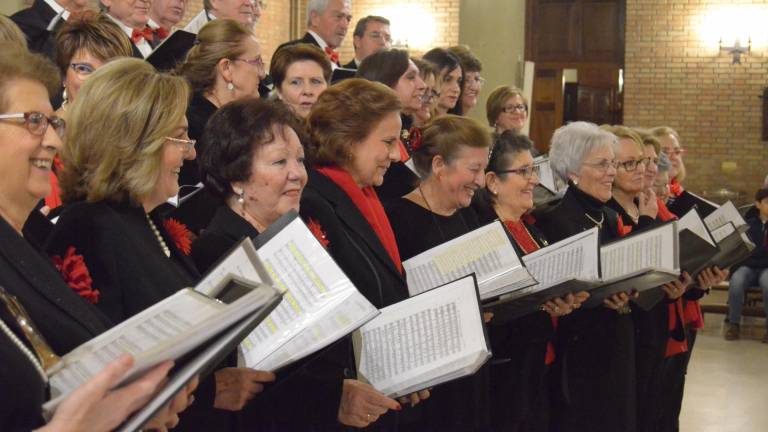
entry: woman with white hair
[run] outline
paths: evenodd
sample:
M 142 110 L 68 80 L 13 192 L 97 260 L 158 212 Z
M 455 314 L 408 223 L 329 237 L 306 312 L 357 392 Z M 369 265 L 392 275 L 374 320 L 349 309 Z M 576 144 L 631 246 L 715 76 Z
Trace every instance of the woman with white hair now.
M 590 309 L 580 309 L 559 320 L 556 344 L 557 357 L 554 376 L 556 390 L 552 396 L 552 429 L 560 431 L 635 431 L 635 374 L 634 329 L 626 292 L 606 298 L 602 306 Z M 554 173 L 570 185 L 562 199 L 555 207 L 536 215 L 537 224 L 549 240 L 554 242 L 595 227 L 599 227 L 601 242 L 609 241 L 622 235 L 623 227 L 617 213 L 606 206 L 606 202 L 611 199 L 617 164 L 613 148 L 616 137 L 593 124 L 584 122 L 575 122 L 557 129 L 552 139 L 549 156 Z

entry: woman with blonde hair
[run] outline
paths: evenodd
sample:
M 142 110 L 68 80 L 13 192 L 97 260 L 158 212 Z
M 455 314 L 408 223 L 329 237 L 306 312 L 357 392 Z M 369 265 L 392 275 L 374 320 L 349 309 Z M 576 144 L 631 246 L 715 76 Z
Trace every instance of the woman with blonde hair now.
M 499 134 L 507 130 L 513 130 L 520 133 L 525 126 L 528 119 L 528 103 L 520 89 L 509 86 L 500 86 L 493 90 L 488 97 L 486 104 L 486 114 L 489 125 Z
M 177 73 L 188 80 L 192 90 L 192 96 L 187 113 L 189 124 L 189 136 L 193 139 L 200 139 L 207 121 L 216 110 L 229 102 L 247 97 L 258 97 L 259 80 L 266 75 L 260 46 L 252 32 L 236 21 L 229 19 L 217 19 L 206 24 L 197 35 L 197 42 L 188 53 L 185 61 L 177 67 Z M 197 162 L 189 159 L 183 166 L 180 178 L 181 185 L 196 185 L 201 181 Z M 205 148 L 196 149 L 201 154 L 205 153 Z
M 65 168 L 61 178 L 65 206 L 49 242 L 49 254 L 58 256 L 79 255 L 92 276 L 91 292 L 98 291 L 98 297 L 91 297 L 91 301 L 114 322 L 119 323 L 183 288 L 193 286 L 200 276 L 190 256 L 191 237 L 187 229 L 175 220 L 165 218 L 155 210 L 179 191 L 178 177 L 183 161 L 195 158 L 195 142 L 187 137 L 186 105 L 189 95 L 189 86 L 183 78 L 156 72 L 151 65 L 139 59 L 120 59 L 103 66 L 84 84 L 82 96 L 71 105 L 65 146 L 62 157 Z M 217 419 L 214 409 L 237 411 L 263 388 L 261 382 L 273 379 L 272 374 L 237 368 L 220 368 L 210 377 L 202 381 L 197 403 L 184 420 L 195 427 L 227 430 L 226 423 L 205 423 Z
M 26 38 L 20 28 L 9 18 L 3 15 L 0 15 L 0 43 L 12 45 L 27 51 L 27 43 Z

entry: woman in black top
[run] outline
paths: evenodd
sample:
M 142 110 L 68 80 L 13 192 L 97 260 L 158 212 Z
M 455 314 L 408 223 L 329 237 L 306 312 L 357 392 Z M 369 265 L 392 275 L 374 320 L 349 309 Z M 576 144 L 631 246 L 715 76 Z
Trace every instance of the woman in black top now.
M 155 390 L 168 371 L 170 363 L 156 368 L 137 383 L 117 391 L 108 391 L 130 367 L 130 359 L 124 358 L 111 364 L 84 386 L 72 393 L 59 407 L 47 426 L 42 416 L 42 403 L 48 399 L 47 380 L 44 370 L 59 361 L 59 357 L 108 329 L 113 324 L 62 280 L 72 272 L 59 272 L 44 253 L 24 237 L 22 229 L 38 202 L 51 191 L 49 179 L 53 159 L 62 145 L 65 123 L 54 115 L 48 96 L 60 88 L 56 68 L 42 57 L 6 46 L 0 52 L 0 74 L 6 79 L 0 90 L 0 167 L 4 175 L 0 179 L 0 323 L 0 418 L 0 431 L 56 430 L 86 430 L 105 431 L 115 428 L 134 410 L 140 407 Z M 158 416 L 148 427 L 169 427 L 176 423 L 175 413 Z M 188 393 L 185 389 L 176 400 L 178 408 L 186 407 Z
M 412 170 L 404 164 L 409 159 L 413 149 L 409 148 L 412 134 L 419 134 L 418 130 L 412 129 L 414 113 L 421 108 L 426 86 L 415 63 L 410 59 L 407 50 L 391 49 L 379 51 L 365 58 L 359 67 L 357 73 L 358 77 L 382 83 L 393 89 L 397 94 L 403 107 L 401 111 L 401 139 L 405 145 L 401 148 L 401 160 L 392 164 L 385 175 L 383 184 L 375 188 L 379 197 L 384 202 L 400 197 L 411 191 L 419 179 Z
M 602 305 L 592 309 L 580 309 L 558 322 L 555 384 L 552 396 L 552 429 L 560 431 L 635 431 L 635 377 L 634 328 L 626 292 L 607 298 Z M 611 198 L 612 185 L 616 174 L 616 164 L 612 146 L 616 137 L 592 124 L 584 122 L 575 122 L 557 129 L 553 137 L 549 155 L 553 170 L 561 179 L 570 183 L 561 201 L 547 211 L 535 214 L 537 225 L 551 242 L 557 241 L 597 226 L 603 243 L 620 237 L 622 232 L 618 215 L 604 204 Z
M 637 432 L 655 431 L 660 409 L 659 403 L 663 395 L 662 371 L 668 339 L 670 335 L 668 302 L 673 302 L 683 294 L 690 283 L 690 276 L 684 273 L 681 280 L 661 286 L 658 292 L 652 291 L 641 294 L 648 297 L 658 296 L 656 304 L 646 310 L 642 307 L 633 307 L 633 314 L 636 332 L 635 336 L 637 401 Z M 650 157 L 644 157 L 642 138 L 629 128 L 622 126 L 601 127 L 617 136 L 617 140 L 614 144 L 614 152 L 617 164 L 617 173 L 613 186 L 612 197 L 606 204 L 620 215 L 625 235 L 656 225 L 659 214 L 657 200 L 646 175 L 646 166 L 651 163 Z M 685 340 L 681 325 L 678 338 Z
M 414 150 L 413 157 L 416 168 L 422 179 L 421 183 L 410 193 L 387 204 L 386 211 L 393 228 L 402 259 L 406 260 L 420 253 L 478 228 L 480 224 L 474 212 L 468 208 L 476 191 L 485 186 L 485 172 L 490 144 L 490 135 L 473 119 L 452 115 L 435 118 L 423 131 L 423 140 Z M 430 402 L 424 405 L 423 430 L 483 431 L 489 427 L 489 411 L 487 367 L 483 367 L 474 375 L 448 383 L 436 389 Z
M 194 141 L 187 138 L 186 105 L 178 103 L 188 98 L 188 85 L 182 78 L 156 72 L 152 66 L 138 59 L 119 59 L 99 69 L 84 85 L 82 96 L 72 105 L 66 145 L 62 156 L 66 169 L 62 178 L 63 198 L 67 204 L 52 234 L 48 247 L 49 254 L 64 260 L 80 255 L 92 278 L 89 299 L 115 323 L 119 323 L 184 288 L 193 287 L 200 276 L 190 256 L 191 237 L 187 229 L 175 220 L 162 218 L 155 210 L 169 198 L 179 192 L 178 174 L 184 161 L 195 157 Z M 259 391 L 261 377 L 244 368 L 224 368 L 202 381 L 195 406 L 182 420 L 203 428 L 203 424 L 192 420 L 215 408 L 235 411 L 241 409 L 241 401 Z M 94 132 L 94 124 L 120 125 Z M 254 392 L 241 392 L 242 386 Z
M 494 358 L 490 366 L 491 392 L 491 417 L 493 430 L 513 431 L 549 431 L 548 371 L 556 356 L 552 342 L 558 317 L 566 315 L 576 308 L 589 296 L 585 291 L 552 299 L 543 304 L 540 311 L 507 322 L 491 319 L 488 327 Z M 480 190 L 473 201 L 473 208 L 478 214 L 481 223 L 489 223 L 495 220 L 502 222 L 519 255 L 526 255 L 549 244 L 528 213 L 533 207 L 533 190 L 539 182 L 538 169 L 531 154 L 532 144 L 528 138 L 513 131 L 508 131 L 495 136 L 486 174 L 486 187 Z
M 398 140 L 401 125 L 399 113 L 402 107 L 398 97 L 392 90 L 382 84 L 359 79 L 348 79 L 326 90 L 315 104 L 308 118 L 310 136 L 309 151 L 313 168 L 309 173 L 309 180 L 301 200 L 300 212 L 303 219 L 312 227 L 331 255 L 361 293 L 379 309 L 408 297 L 399 252 L 392 229 L 374 187 L 381 184 L 390 164 L 400 159 Z M 399 419 L 388 410 L 400 410 L 400 404 L 354 378 L 354 359 L 351 340 L 338 344 L 340 370 L 341 398 L 338 408 L 338 422 L 346 426 L 379 428 L 383 430 L 394 430 Z M 417 403 L 430 394 L 426 391 L 410 395 L 410 403 Z M 401 403 L 407 402 L 408 398 L 401 398 Z
M 192 95 L 187 112 L 190 138 L 201 141 L 196 149 L 198 158 L 205 154 L 206 144 L 200 138 L 209 119 L 217 109 L 234 100 L 251 97 L 259 97 L 258 91 L 260 79 L 264 74 L 264 65 L 261 54 L 261 48 L 252 32 L 236 21 L 229 19 L 217 19 L 208 23 L 197 35 L 197 42 L 188 53 L 185 62 L 178 66 L 177 73 L 187 79 L 192 89 Z M 197 234 L 208 225 L 213 216 L 215 210 L 221 203 L 215 195 L 204 189 L 191 196 L 177 209 L 171 213 L 173 217 L 181 221 L 193 232 Z M 195 159 L 185 161 L 180 174 L 179 183 L 182 187 L 180 197 L 190 193 L 201 181 L 199 164 Z

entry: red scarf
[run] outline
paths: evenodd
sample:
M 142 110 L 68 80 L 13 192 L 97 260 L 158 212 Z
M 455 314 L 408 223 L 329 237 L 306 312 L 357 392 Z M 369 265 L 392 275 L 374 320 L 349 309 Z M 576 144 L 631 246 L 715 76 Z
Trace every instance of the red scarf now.
M 683 302 L 682 297 L 677 299 L 672 303 L 668 303 L 668 329 L 671 335 L 676 329 L 679 323 L 684 323 L 684 317 Z M 665 358 L 689 351 L 686 339 L 678 340 L 671 336 L 667 339 Z M 658 218 L 664 222 L 677 219 L 677 217 L 667 208 L 662 199 L 657 197 L 658 211 Z
M 679 181 L 675 178 L 673 178 L 670 182 L 669 189 L 670 187 L 670 192 L 674 197 L 678 197 L 682 194 L 683 190 L 683 188 Z
M 375 232 L 381 243 L 389 255 L 398 270 L 402 273 L 403 269 L 397 245 L 394 234 L 387 216 L 379 199 L 373 187 L 369 186 L 361 189 L 355 182 L 351 175 L 346 170 L 336 167 L 327 166 L 325 167 L 317 168 L 317 171 L 326 176 L 345 192 L 355 205 Z
M 532 253 L 540 248 L 527 229 L 522 219 L 516 222 L 512 221 L 504 221 L 504 224 L 515 241 L 525 254 Z M 554 347 L 551 341 L 547 343 L 547 346 L 544 361 L 546 365 L 551 365 L 554 361 L 556 357 Z M 553 327 L 556 331 L 557 325 L 557 317 L 551 317 Z
M 51 192 L 44 200 L 47 207 L 52 210 L 62 205 L 63 203 L 61 197 L 61 188 L 58 181 L 57 173 L 61 173 L 63 166 L 60 160 L 60 155 L 55 155 L 53 162 L 53 166 L 49 176 L 49 180 L 51 187 Z

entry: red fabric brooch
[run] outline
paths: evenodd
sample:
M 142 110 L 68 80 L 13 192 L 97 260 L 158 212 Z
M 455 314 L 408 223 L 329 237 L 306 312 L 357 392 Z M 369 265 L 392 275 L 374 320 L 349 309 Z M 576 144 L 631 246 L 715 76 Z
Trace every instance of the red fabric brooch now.
M 170 218 L 163 221 L 163 225 L 167 233 L 173 241 L 177 249 L 185 255 L 189 255 L 191 251 L 191 247 L 193 236 L 191 232 L 186 225 L 172 218 Z
M 321 244 L 325 248 L 327 249 L 329 244 L 329 239 L 328 241 L 327 236 L 319 222 L 314 219 L 309 219 L 307 225 L 309 229 Z
M 96 304 L 99 300 L 100 292 L 92 287 L 92 280 L 82 255 L 76 254 L 74 246 L 69 246 L 63 259 L 58 255 L 52 257 L 53 263 L 62 276 L 67 285 L 79 295 L 92 304 Z
M 419 128 L 414 126 L 409 131 L 408 141 L 407 139 L 408 144 L 407 146 L 411 152 L 417 151 L 421 146 L 423 142 L 422 137 L 422 132 Z

